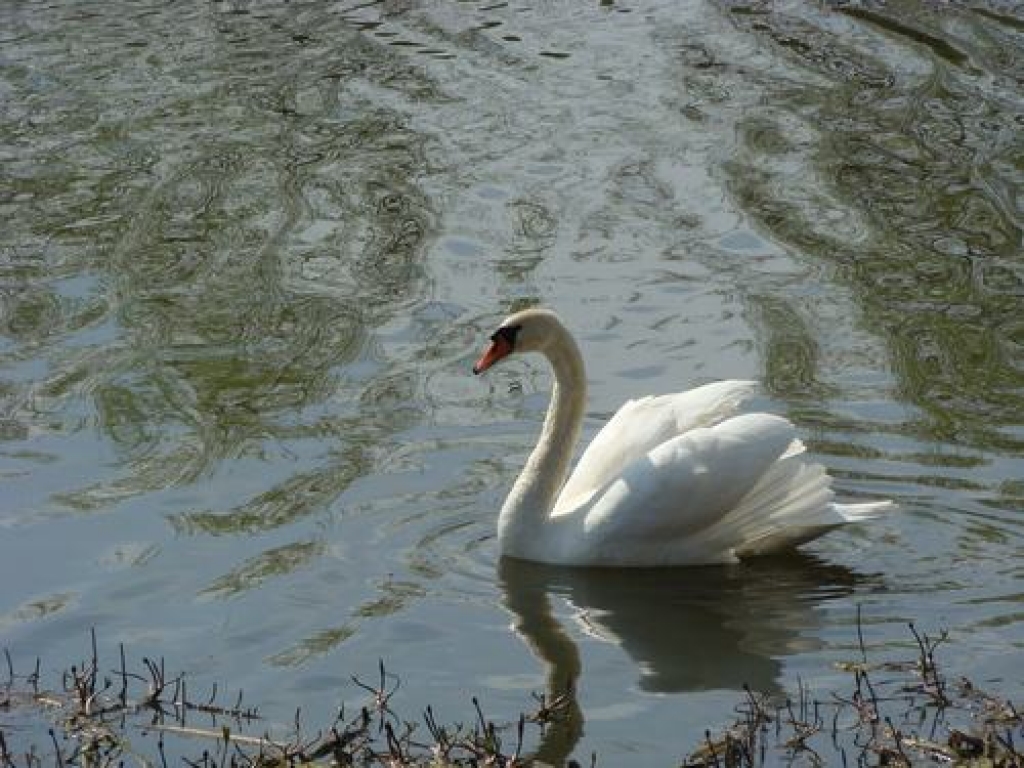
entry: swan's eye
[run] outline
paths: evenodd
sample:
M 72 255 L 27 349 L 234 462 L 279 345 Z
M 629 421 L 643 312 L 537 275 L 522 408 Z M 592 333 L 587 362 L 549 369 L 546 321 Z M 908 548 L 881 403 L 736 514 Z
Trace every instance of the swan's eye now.
M 489 338 L 493 342 L 500 339 L 507 343 L 511 349 L 515 349 L 516 339 L 518 334 L 521 329 L 522 325 L 502 326 Z

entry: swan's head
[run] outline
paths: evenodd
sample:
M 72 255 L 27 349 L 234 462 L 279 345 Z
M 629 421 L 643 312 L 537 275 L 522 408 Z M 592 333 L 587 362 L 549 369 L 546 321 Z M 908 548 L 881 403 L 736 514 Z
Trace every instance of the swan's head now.
M 490 338 L 490 344 L 473 367 L 474 374 L 480 374 L 508 355 L 532 352 L 544 352 L 553 344 L 567 337 L 567 331 L 555 313 L 545 309 L 533 308 L 518 312 L 506 318 Z

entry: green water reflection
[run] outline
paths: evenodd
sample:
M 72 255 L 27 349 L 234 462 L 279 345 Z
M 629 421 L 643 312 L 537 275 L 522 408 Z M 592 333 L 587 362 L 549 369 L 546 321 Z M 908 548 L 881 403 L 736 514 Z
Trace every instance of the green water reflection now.
M 832 276 L 853 289 L 863 320 L 880 338 L 886 339 L 901 397 L 919 407 L 921 436 L 979 448 L 1021 451 L 1024 441 L 1005 427 L 1019 427 L 1024 409 L 1024 372 L 1020 319 L 1024 306 L 1024 263 L 1020 193 L 1024 180 L 1020 160 L 1024 153 L 1019 30 L 1008 17 L 967 8 L 933 9 L 918 7 L 905 17 L 898 8 L 869 11 L 853 7 L 840 10 L 869 29 L 846 23 L 834 30 L 782 12 L 736 14 L 738 24 L 826 82 L 770 84 L 772 111 L 763 111 L 743 125 L 743 151 L 731 170 L 733 190 L 746 209 L 773 238 L 828 263 Z M 800 368 L 775 380 L 780 392 L 800 391 L 809 377 L 811 342 L 769 347 L 768 371 Z M 882 61 L 865 41 L 873 29 L 881 29 L 901 56 Z M 770 335 L 796 326 L 762 311 Z M 814 176 L 791 174 L 795 163 L 813 169 Z M 800 125 L 802 141 L 793 142 L 792 123 Z
M 275 442 L 352 431 L 350 422 L 305 412 L 344 391 L 342 367 L 367 354 L 367 330 L 385 321 L 417 292 L 423 274 L 420 255 L 433 218 L 414 179 L 424 170 L 423 140 L 384 106 L 344 108 L 337 99 L 352 74 L 386 88 L 429 96 L 430 82 L 341 23 L 330 38 L 311 33 L 323 14 L 291 13 L 286 6 L 252 15 L 201 7 L 138 13 L 74 5 L 20 17 L 9 35 L 34 42 L 17 50 L 8 81 L 24 110 L 5 119 L 1 138 L 11 150 L 5 198 L 14 225 L 5 232 L 4 277 L 11 289 L 2 317 L 5 365 L 33 359 L 46 366 L 22 386 L 9 384 L 8 431 L 97 428 L 117 453 L 114 477 L 58 494 L 59 502 L 78 510 L 103 508 L 136 495 L 194 481 L 241 457 L 259 455 Z M 256 495 L 233 512 L 187 514 L 182 529 L 225 532 L 280 525 L 329 503 L 361 469 L 357 439 L 343 458 Z M 79 80 L 62 60 L 62 23 L 89 18 L 91 55 Z M 178 50 L 163 40 L 161 30 L 192 22 L 202 32 Z M 127 71 L 116 65 L 126 33 L 145 54 Z M 360 427 L 372 431 L 374 416 L 364 407 Z

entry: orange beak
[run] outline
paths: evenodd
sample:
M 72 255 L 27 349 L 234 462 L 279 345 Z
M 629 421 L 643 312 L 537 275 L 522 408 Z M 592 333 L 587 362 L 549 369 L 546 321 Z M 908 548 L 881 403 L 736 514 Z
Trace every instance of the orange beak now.
M 480 374 L 508 355 L 512 352 L 512 345 L 503 335 L 496 335 L 493 339 L 488 347 L 480 358 L 473 367 L 474 374 Z

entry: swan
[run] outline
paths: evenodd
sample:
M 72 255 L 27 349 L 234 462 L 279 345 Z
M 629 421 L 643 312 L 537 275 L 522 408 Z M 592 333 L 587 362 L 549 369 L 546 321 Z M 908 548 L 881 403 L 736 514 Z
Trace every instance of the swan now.
M 894 505 L 888 500 L 849 504 L 835 503 L 829 475 L 821 465 L 807 461 L 793 424 L 781 416 L 765 413 L 737 414 L 739 405 L 757 389 L 755 381 L 720 381 L 675 394 L 642 397 L 625 403 L 594 437 L 570 475 L 571 458 L 580 433 L 586 399 L 585 367 L 578 344 L 557 315 L 546 308 L 532 308 L 512 314 L 500 324 L 472 371 L 479 375 L 512 354 L 538 353 L 546 357 L 554 372 L 553 390 L 540 437 L 500 511 L 497 524 L 498 543 L 502 556 L 564 566 L 649 567 L 734 563 L 746 558 L 790 549 L 845 524 L 876 518 Z

